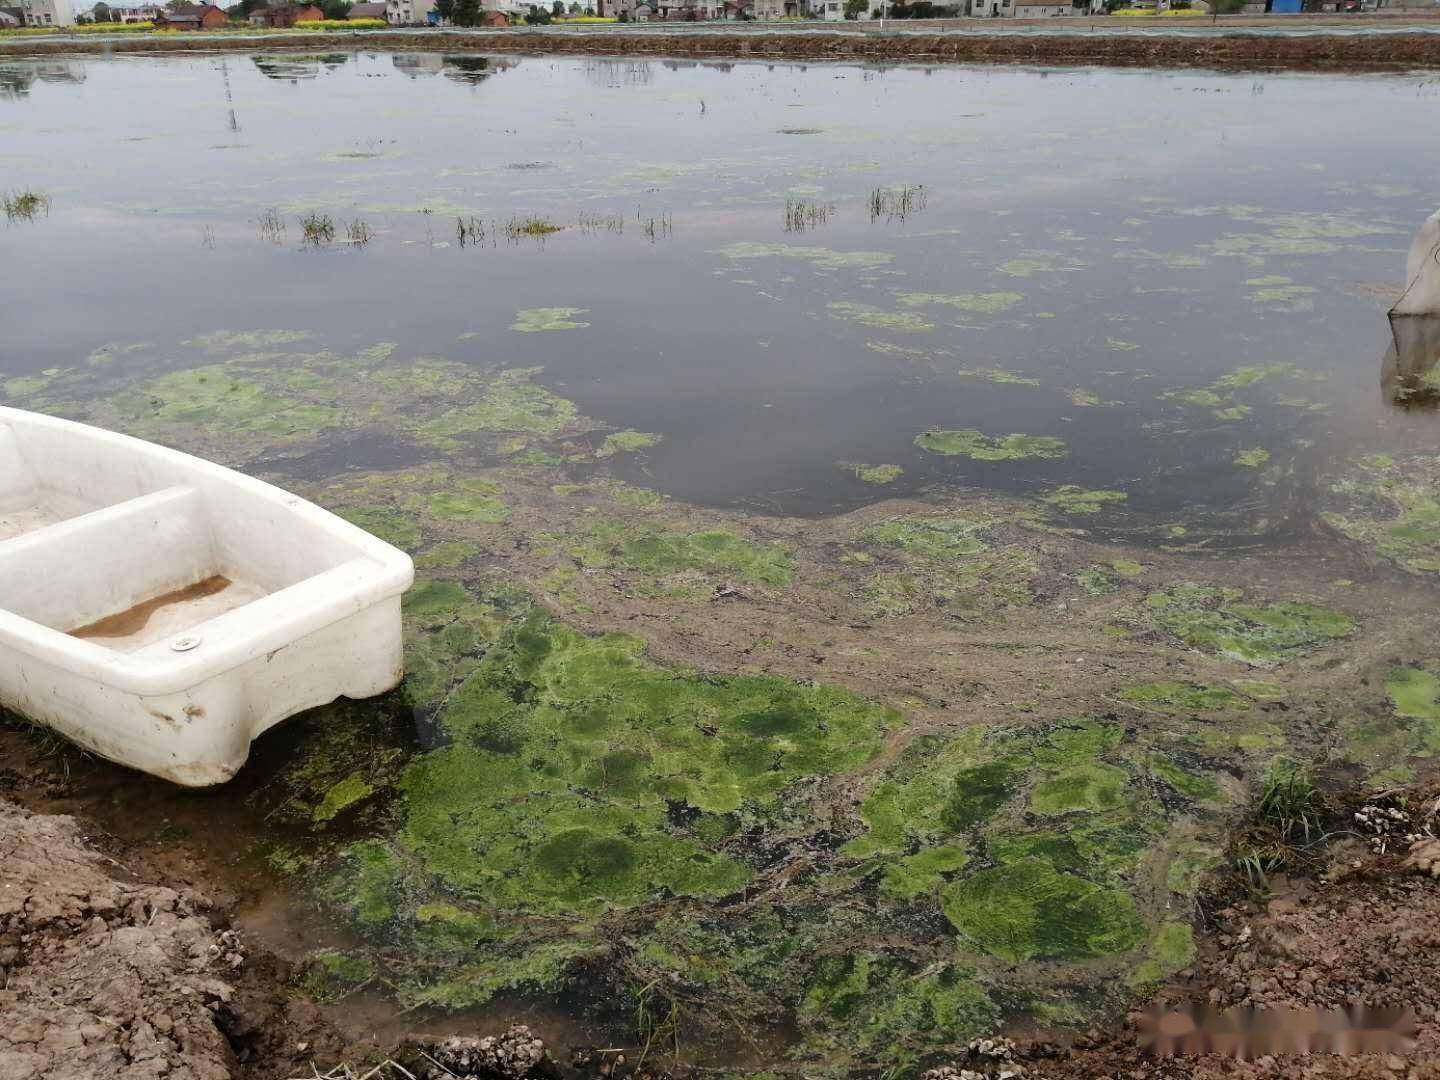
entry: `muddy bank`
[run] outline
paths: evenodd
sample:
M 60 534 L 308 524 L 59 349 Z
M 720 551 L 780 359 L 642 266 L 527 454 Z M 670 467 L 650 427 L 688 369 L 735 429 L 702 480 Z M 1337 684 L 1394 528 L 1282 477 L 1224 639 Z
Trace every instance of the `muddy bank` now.
M 1302 37 L 1242 36 L 1217 37 L 1077 35 L 1038 35 L 924 34 L 893 36 L 853 33 L 619 33 L 611 31 L 557 34 L 500 31 L 431 35 L 408 33 L 321 33 L 305 35 L 182 38 L 172 35 L 106 41 L 22 39 L 0 43 L 0 55 L 31 55 L 354 49 L 474 51 L 523 55 L 653 56 L 686 58 L 917 63 L 980 63 L 1278 70 L 1345 71 L 1402 70 L 1440 66 L 1440 35 L 1402 32 L 1365 37 L 1314 35 Z
M 341 1048 L 311 1005 L 284 992 L 287 969 L 268 956 L 255 954 L 234 930 L 224 929 L 224 913 L 203 890 L 153 883 L 142 862 L 131 866 L 128 852 L 105 853 L 73 816 L 35 814 L 0 801 L 0 1076 L 8 1080 L 110 1076 L 127 1080 L 164 1076 L 184 1080 L 303 1075 L 313 1053 L 334 1056 Z

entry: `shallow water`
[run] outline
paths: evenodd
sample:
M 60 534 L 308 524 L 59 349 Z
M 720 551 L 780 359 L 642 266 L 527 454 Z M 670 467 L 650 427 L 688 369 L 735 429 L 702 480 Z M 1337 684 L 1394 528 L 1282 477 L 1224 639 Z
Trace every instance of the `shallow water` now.
M 4 63 L 0 158 L 6 188 L 34 187 L 52 195 L 49 217 L 0 229 L 8 274 L 0 372 L 11 377 L 71 365 L 108 343 L 154 343 L 144 356 L 168 361 L 181 341 L 214 328 L 300 328 L 335 350 L 387 339 L 406 353 L 545 368 L 542 379 L 599 420 L 666 436 L 649 454 L 644 483 L 699 502 L 811 514 L 940 484 L 1034 492 L 1066 483 L 1127 492 L 1122 527 L 1142 534 L 1205 509 L 1229 532 L 1252 536 L 1283 528 L 1285 508 L 1318 463 L 1380 424 L 1407 443 L 1418 430 L 1388 413 L 1377 382 L 1385 331 L 1377 283 L 1397 283 L 1410 231 L 1438 202 L 1432 91 L 1423 79 L 945 68 L 935 70 L 338 54 Z M 913 439 L 931 427 L 1061 437 L 1063 459 L 989 462 L 927 453 Z M 568 227 L 543 239 L 458 243 L 457 217 L 500 223 L 530 213 Z M 1163 395 L 1207 387 L 1239 365 L 1295 365 L 1208 408 Z M 314 250 L 301 243 L 301 214 L 368 222 L 375 239 Z M 925 205 L 902 220 L 868 212 L 873 188 L 923 184 Z M 584 308 L 576 329 L 520 334 L 511 329 L 521 308 Z M 799 234 L 783 230 L 786 193 L 835 206 L 827 222 Z M 883 488 L 847 475 L 836 462 L 898 464 L 904 476 Z M 932 298 L 1010 293 L 991 310 L 968 310 Z M 1235 466 L 1237 453 L 1268 449 L 1270 469 Z M 256 221 L 273 207 L 286 229 L 264 236 Z M 807 257 L 754 245 L 826 249 Z
M 350 997 L 349 1023 L 373 1031 L 397 995 L 416 1025 L 449 1031 L 526 1015 L 561 1042 L 675 1040 L 674 1056 L 747 1067 L 790 1057 L 842 1070 L 928 1060 L 1002 1024 L 1073 1027 L 1186 964 L 1193 894 L 1249 784 L 1282 754 L 1334 753 L 1340 767 L 1398 782 L 1440 746 L 1440 689 L 1423 580 L 1440 566 L 1440 459 L 1384 456 L 1440 450 L 1433 413 L 1395 406 L 1381 368 L 1410 234 L 1440 199 L 1432 87 L 1420 78 L 547 60 L 430 55 L 289 55 L 0 63 L 0 191 L 43 191 L 49 211 L 0 224 L 0 400 L 106 423 L 278 479 L 416 553 L 425 578 L 406 601 L 407 683 L 381 700 L 321 708 L 266 735 L 234 785 L 194 795 L 102 766 L 86 775 L 81 807 L 137 841 L 186 829 L 260 895 L 245 925 L 285 953 L 326 949 L 302 985 L 315 998 Z M 334 234 L 305 240 L 308 215 L 328 218 Z M 223 821 L 224 853 L 202 836 Z

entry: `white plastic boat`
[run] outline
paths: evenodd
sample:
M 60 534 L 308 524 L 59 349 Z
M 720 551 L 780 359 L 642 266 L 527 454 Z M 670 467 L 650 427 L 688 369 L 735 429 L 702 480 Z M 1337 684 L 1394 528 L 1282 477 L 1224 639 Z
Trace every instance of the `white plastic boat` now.
M 101 756 L 187 786 L 222 784 L 244 764 L 252 739 L 290 715 L 341 697 L 364 698 L 394 687 L 403 675 L 400 598 L 414 579 L 409 556 L 316 506 L 260 481 L 187 455 L 112 432 L 0 406 L 0 705 L 55 729 Z

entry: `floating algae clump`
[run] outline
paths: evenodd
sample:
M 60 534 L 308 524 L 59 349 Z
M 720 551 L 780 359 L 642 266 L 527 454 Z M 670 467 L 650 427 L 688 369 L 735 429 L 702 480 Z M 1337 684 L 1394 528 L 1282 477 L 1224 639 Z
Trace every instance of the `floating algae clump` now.
M 636 452 L 656 446 L 662 441 L 662 435 L 631 429 L 627 429 L 607 435 L 600 449 L 596 452 L 596 456 L 602 458 L 609 457 L 622 452 Z
M 739 242 L 719 249 L 715 253 L 731 259 L 739 260 L 774 257 L 789 258 L 806 261 L 816 267 L 826 269 L 877 269 L 890 263 L 895 257 L 892 253 L 861 251 L 839 252 L 824 247 L 792 245 L 783 243 L 749 242 Z
M 1145 927 L 1128 895 L 1061 871 L 1038 859 L 984 869 L 964 880 L 948 885 L 941 894 L 943 912 L 963 937 L 986 952 L 1015 964 L 1030 959 L 1081 959 L 1126 951 L 1145 939 Z
M 526 332 L 557 331 L 587 328 L 590 323 L 576 320 L 576 316 L 588 313 L 588 309 L 571 307 L 548 307 L 519 310 L 510 328 L 515 331 Z
M 733 573 L 746 580 L 778 586 L 788 584 L 793 572 L 793 559 L 784 546 L 752 542 L 728 531 L 714 530 L 686 533 L 665 531 L 611 521 L 593 523 L 588 531 L 573 539 L 568 552 L 584 566 L 594 568 L 626 568 L 660 576 L 688 570 L 712 573 Z
M 892 483 L 902 475 L 904 470 L 899 466 L 891 464 L 871 464 L 851 462 L 838 462 L 836 466 L 851 473 L 858 479 L 866 483 L 880 485 Z
M 972 610 L 987 610 L 1028 605 L 1032 598 L 1031 581 L 1037 570 L 1025 549 L 1016 545 L 994 549 L 984 533 L 995 521 L 985 517 L 953 513 L 897 518 L 871 525 L 861 533 L 862 541 L 895 549 L 907 568 L 902 572 L 886 570 L 873 575 L 861 590 L 865 609 L 877 617 L 905 614 L 914 609 L 927 596 L 959 615 Z
M 122 394 L 113 401 L 117 412 L 141 431 L 157 431 L 174 424 L 211 426 L 247 434 L 259 434 L 276 444 L 311 437 L 319 431 L 342 425 L 346 414 L 338 407 L 287 397 L 250 378 L 238 377 L 231 368 L 218 364 L 165 374 L 149 381 L 137 391 Z
M 1413 573 L 1440 573 L 1440 456 L 1413 455 L 1398 460 L 1384 455 L 1372 455 L 1359 460 L 1350 475 L 1332 485 L 1331 493 L 1339 502 L 1339 508 L 1321 514 L 1322 520 L 1351 540 L 1373 549 L 1377 555 Z
M 487 432 L 515 432 L 554 436 L 575 428 L 584 423 L 573 403 L 557 396 L 532 381 L 539 368 L 503 370 L 486 382 L 480 392 L 478 401 L 442 412 L 414 424 L 413 433 L 423 442 L 438 449 L 454 449 L 460 445 L 459 438 Z
M 936 329 L 936 325 L 915 312 L 894 312 L 872 305 L 847 301 L 834 301 L 827 305 L 829 310 L 836 315 L 863 326 L 905 332 L 926 332 Z
M 1067 457 L 1068 450 L 1063 440 L 1057 437 L 1018 434 L 990 437 L 975 429 L 932 429 L 916 437 L 914 444 L 929 452 L 950 456 L 964 456 L 983 461 L 1002 461 L 1041 458 L 1053 459 Z
M 1260 468 L 1270 461 L 1270 452 L 1264 448 L 1252 448 L 1247 450 L 1237 451 L 1233 460 L 1236 465 L 1249 468 Z
M 353 773 L 330 788 L 326 793 L 321 803 L 313 812 L 313 820 L 317 823 L 327 823 L 352 805 L 370 797 L 374 792 L 374 788 L 358 773 Z
M 1129 498 L 1125 492 L 1102 489 L 1087 489 L 1077 485 L 1062 485 L 1042 497 L 1042 501 L 1063 513 L 1091 515 L 1101 512 L 1106 504 L 1122 502 Z
M 1254 666 L 1270 666 L 1352 634 L 1357 626 L 1348 615 L 1315 605 L 1291 602 L 1263 605 L 1241 603 L 1242 591 L 1185 583 L 1149 595 L 1145 603 L 1153 623 L 1189 644 Z
M 937 305 L 950 306 L 969 312 L 989 314 L 996 314 L 1004 312 L 1023 300 L 1023 294 L 1016 292 L 1002 291 L 989 293 L 941 294 L 918 292 L 903 292 L 895 294 L 898 302 L 905 306 L 916 307 Z

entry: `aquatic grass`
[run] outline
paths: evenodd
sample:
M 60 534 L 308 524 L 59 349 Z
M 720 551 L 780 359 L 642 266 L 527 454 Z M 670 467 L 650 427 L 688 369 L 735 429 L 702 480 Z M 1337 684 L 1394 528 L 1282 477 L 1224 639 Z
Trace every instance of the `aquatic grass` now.
M 823 203 L 811 198 L 787 196 L 784 212 L 784 232 L 795 233 L 809 231 L 828 222 L 835 209 L 833 204 Z
M 257 217 L 256 222 L 260 238 L 264 241 L 276 244 L 280 244 L 284 241 L 286 233 L 286 225 L 283 217 L 276 208 L 271 207 L 264 210 Z
M 335 222 L 329 215 L 312 211 L 300 218 L 303 241 L 312 247 L 320 247 L 331 243 L 335 236 Z
M 346 223 L 345 229 L 347 241 L 352 245 L 358 248 L 362 248 L 372 240 L 375 234 L 373 230 L 365 220 L 357 218 Z
M 872 190 L 867 200 L 871 223 L 883 219 L 887 221 L 903 221 L 913 214 L 925 209 L 928 199 L 925 187 L 921 185 L 903 185 L 895 187 L 877 187 Z
M 509 242 L 517 243 L 526 239 L 541 241 L 554 234 L 563 231 L 564 226 L 548 219 L 532 215 L 513 216 L 501 224 L 500 230 Z
M 617 234 L 623 234 L 625 219 L 624 215 L 620 213 L 599 213 L 583 211 L 578 214 L 576 226 L 581 233 L 591 235 L 602 233 Z
M 463 247 L 484 245 L 488 242 L 490 246 L 494 246 L 496 231 L 492 223 L 488 228 L 485 220 L 473 216 L 468 217 L 457 217 L 456 233 L 458 246 Z
M 8 222 L 22 221 L 30 222 L 43 213 L 48 218 L 51 207 L 51 196 L 31 189 L 23 189 L 0 195 L 0 205 L 3 209 Z

